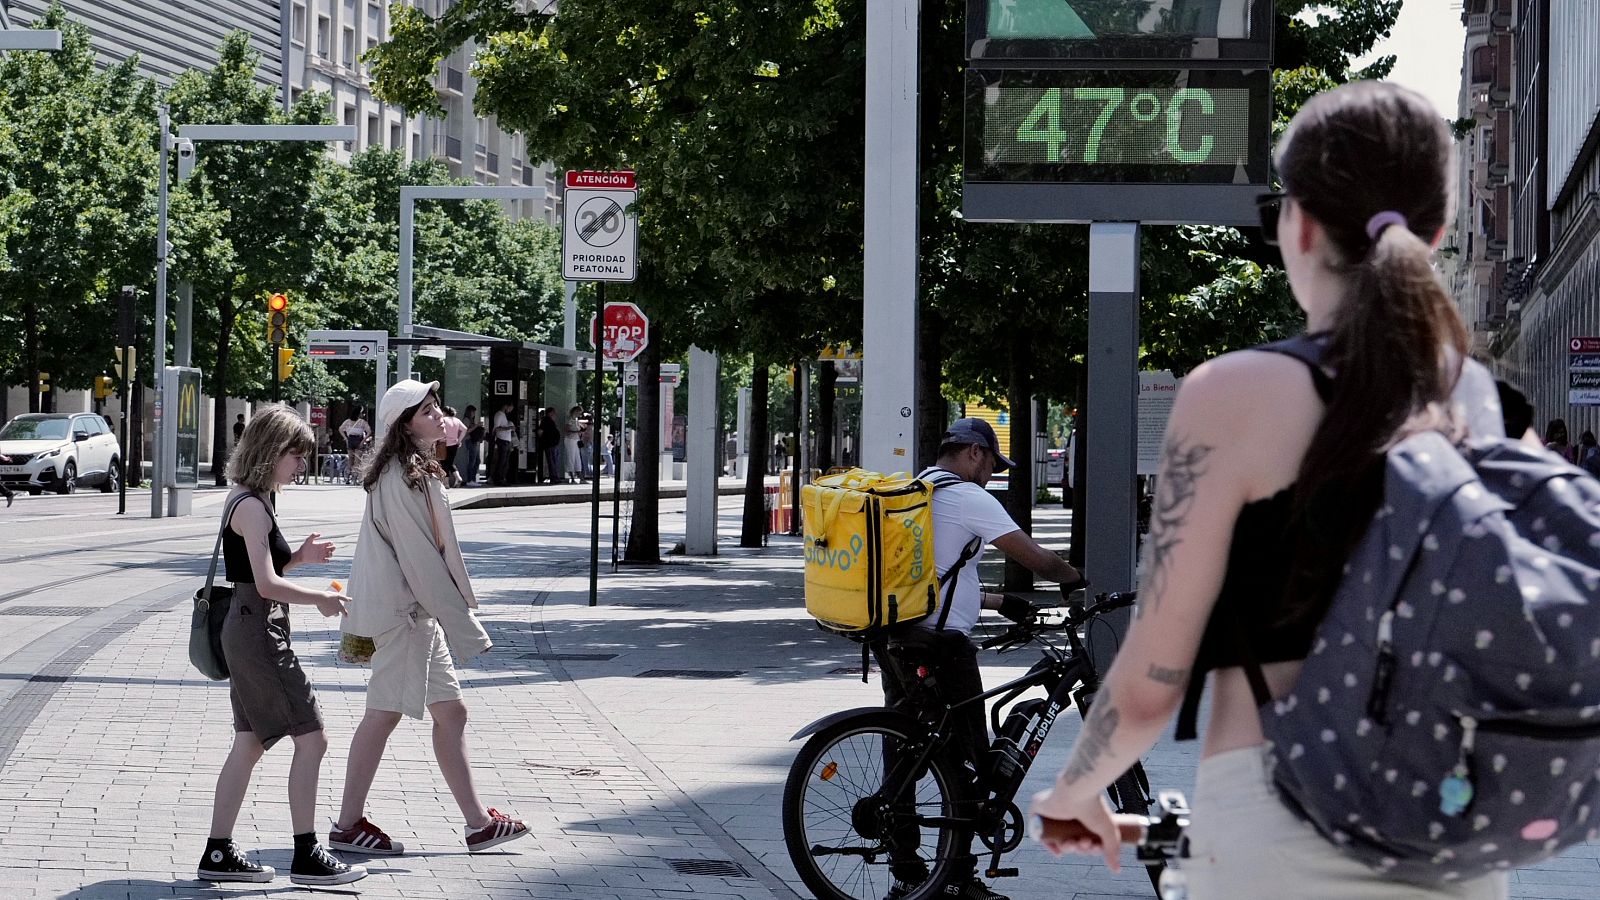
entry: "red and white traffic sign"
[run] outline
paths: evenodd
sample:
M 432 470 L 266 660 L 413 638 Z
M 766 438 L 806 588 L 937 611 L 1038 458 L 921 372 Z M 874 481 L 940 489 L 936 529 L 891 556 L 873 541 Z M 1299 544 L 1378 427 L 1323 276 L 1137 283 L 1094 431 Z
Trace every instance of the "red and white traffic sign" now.
M 602 355 L 606 361 L 616 363 L 632 362 L 648 345 L 648 318 L 636 304 L 629 302 L 606 303 L 605 310 L 605 334 Z M 591 347 L 596 339 L 594 320 L 591 316 Z
M 637 268 L 637 219 L 631 209 L 637 197 L 635 174 L 631 171 L 568 171 L 563 203 L 562 253 L 562 276 L 568 281 L 629 282 L 635 280 Z

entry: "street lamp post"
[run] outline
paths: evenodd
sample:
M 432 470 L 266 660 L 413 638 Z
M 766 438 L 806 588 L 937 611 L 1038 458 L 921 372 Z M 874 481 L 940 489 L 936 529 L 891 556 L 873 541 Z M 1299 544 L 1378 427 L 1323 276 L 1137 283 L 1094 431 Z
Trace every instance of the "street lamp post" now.
M 263 141 L 354 141 L 357 137 L 357 126 L 272 124 L 264 125 L 185 125 L 174 131 L 170 126 L 168 107 L 162 105 L 159 117 L 160 143 L 158 186 L 158 213 L 156 303 L 156 322 L 153 336 L 156 420 L 154 464 L 152 468 L 151 518 L 161 518 L 165 489 L 165 471 L 172 448 L 166 438 L 163 418 L 165 411 L 162 373 L 166 364 L 165 342 L 167 337 L 167 299 L 166 294 L 168 247 L 167 235 L 169 182 L 167 176 L 169 154 L 184 141 L 256 142 Z M 189 323 L 181 323 L 180 335 L 190 334 Z M 192 308 L 185 305 L 185 315 L 192 314 Z

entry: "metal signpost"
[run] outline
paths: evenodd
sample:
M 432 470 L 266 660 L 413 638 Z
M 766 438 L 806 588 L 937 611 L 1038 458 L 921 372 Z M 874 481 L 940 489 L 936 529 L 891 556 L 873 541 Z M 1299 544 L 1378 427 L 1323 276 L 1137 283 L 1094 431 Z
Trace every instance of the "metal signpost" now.
M 163 517 L 162 502 L 166 484 L 166 472 L 172 465 L 173 447 L 167 443 L 162 416 L 168 402 L 161 373 L 166 369 L 168 241 L 167 237 L 169 184 L 168 159 L 173 152 L 180 153 L 179 178 L 186 177 L 194 163 L 194 142 L 205 141 L 234 142 L 283 141 L 355 141 L 358 136 L 357 126 L 291 125 L 183 125 L 175 132 L 171 126 L 167 105 L 159 108 L 159 151 L 156 258 L 155 325 L 152 338 L 156 396 L 155 401 L 154 460 L 152 470 L 151 518 Z M 179 335 L 190 334 L 188 323 L 179 326 Z M 184 502 L 173 496 L 173 508 Z M 275 353 L 272 365 L 278 365 Z M 179 356 L 188 356 L 185 349 Z
M 388 357 L 390 337 L 388 332 L 379 330 L 310 330 L 307 334 L 307 356 L 312 359 L 329 360 L 352 360 L 376 362 L 375 398 L 382 398 L 388 387 Z M 382 429 L 382 421 L 375 421 L 374 428 Z M 381 429 L 374 434 L 374 443 L 382 434 Z
M 628 367 L 649 344 L 648 319 L 638 306 L 630 302 L 605 303 L 603 336 L 597 335 L 594 323 L 591 319 L 591 344 L 597 348 L 597 385 L 603 382 L 602 360 L 616 363 L 619 387 L 619 415 L 624 438 L 626 433 L 626 388 L 631 385 L 638 387 L 637 367 Z M 620 559 L 620 501 L 622 477 L 622 467 L 619 460 L 614 469 L 612 557 L 612 571 L 616 572 Z M 598 498 L 598 474 L 599 450 L 597 441 L 592 440 L 596 475 L 594 492 Z M 595 415 L 599 414 L 600 393 L 597 389 Z
M 1256 197 L 1269 188 L 1273 0 L 1236 0 L 1178 8 L 1168 2 L 1132 16 L 1120 0 L 968 0 L 963 216 L 972 221 L 1089 223 L 1090 243 L 1085 567 L 1099 588 L 1116 592 L 1135 588 L 1137 559 L 1135 551 L 1140 223 L 1244 226 L 1257 223 Z M 1125 631 L 1127 612 L 1110 623 Z M 1095 656 L 1101 671 L 1110 660 Z
M 605 335 L 591 334 L 595 351 L 594 416 L 599 416 L 603 405 L 604 363 L 609 360 L 619 363 L 619 384 L 622 366 L 637 356 L 648 344 L 648 321 L 634 304 L 606 304 L 604 295 L 606 282 L 632 282 L 637 276 L 637 218 L 631 209 L 638 196 L 634 171 L 568 171 L 565 180 L 562 244 L 562 275 L 568 281 L 597 281 L 597 303 L 605 320 Z M 598 605 L 600 466 L 602 460 L 596 428 L 591 441 L 592 468 L 595 474 L 592 484 L 591 543 L 589 606 Z M 618 542 L 622 457 L 626 444 L 626 416 L 619 421 L 618 458 L 615 465 L 613 546 Z M 619 310 L 615 327 L 612 320 L 612 306 L 632 308 Z

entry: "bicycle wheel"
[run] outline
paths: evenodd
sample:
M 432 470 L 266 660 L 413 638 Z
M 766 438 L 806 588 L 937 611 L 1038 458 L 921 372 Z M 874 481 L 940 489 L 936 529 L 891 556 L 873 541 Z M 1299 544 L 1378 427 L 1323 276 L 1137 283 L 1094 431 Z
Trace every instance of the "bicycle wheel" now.
M 902 768 L 913 763 L 903 751 L 912 742 L 906 718 L 886 712 L 864 714 L 824 729 L 805 742 L 791 767 L 783 797 L 782 824 L 789 856 L 802 880 L 818 900 L 921 900 L 935 895 L 951 877 L 956 858 L 969 853 L 972 831 L 949 819 L 966 810 L 969 792 L 963 770 L 937 756 L 912 784 Z M 891 893 L 897 883 L 916 885 L 909 892 Z M 898 785 L 903 785 L 900 798 L 885 796 Z
M 1148 778 L 1142 767 L 1142 762 L 1137 762 L 1122 775 L 1107 789 L 1113 808 L 1120 813 L 1142 816 L 1147 816 L 1150 808 L 1149 785 Z M 1159 879 L 1165 866 L 1152 865 L 1145 867 L 1158 896 L 1161 895 Z

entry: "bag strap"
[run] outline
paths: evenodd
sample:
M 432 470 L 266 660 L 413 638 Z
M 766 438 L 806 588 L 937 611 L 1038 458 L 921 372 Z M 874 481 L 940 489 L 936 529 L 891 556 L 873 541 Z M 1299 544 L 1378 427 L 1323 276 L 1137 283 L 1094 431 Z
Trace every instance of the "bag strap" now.
M 960 572 L 983 548 L 982 538 L 976 536 L 964 546 L 960 555 L 954 564 L 942 574 L 938 576 L 939 585 L 945 589 L 942 605 L 936 625 L 936 630 L 944 630 L 947 622 Z M 934 467 L 932 475 L 921 479 L 930 485 L 931 490 L 936 491 L 940 488 L 964 482 L 962 478 L 954 473 Z
M 203 599 L 209 604 L 211 592 L 213 587 L 224 534 L 231 520 L 231 516 L 240 502 L 247 498 L 257 496 L 252 492 L 244 492 L 228 501 L 223 514 L 208 569 L 203 595 Z
M 1287 356 L 1299 360 L 1308 367 L 1316 392 L 1325 403 L 1332 399 L 1335 379 L 1321 366 L 1327 350 L 1327 334 L 1304 334 L 1293 338 L 1258 346 L 1253 349 Z

